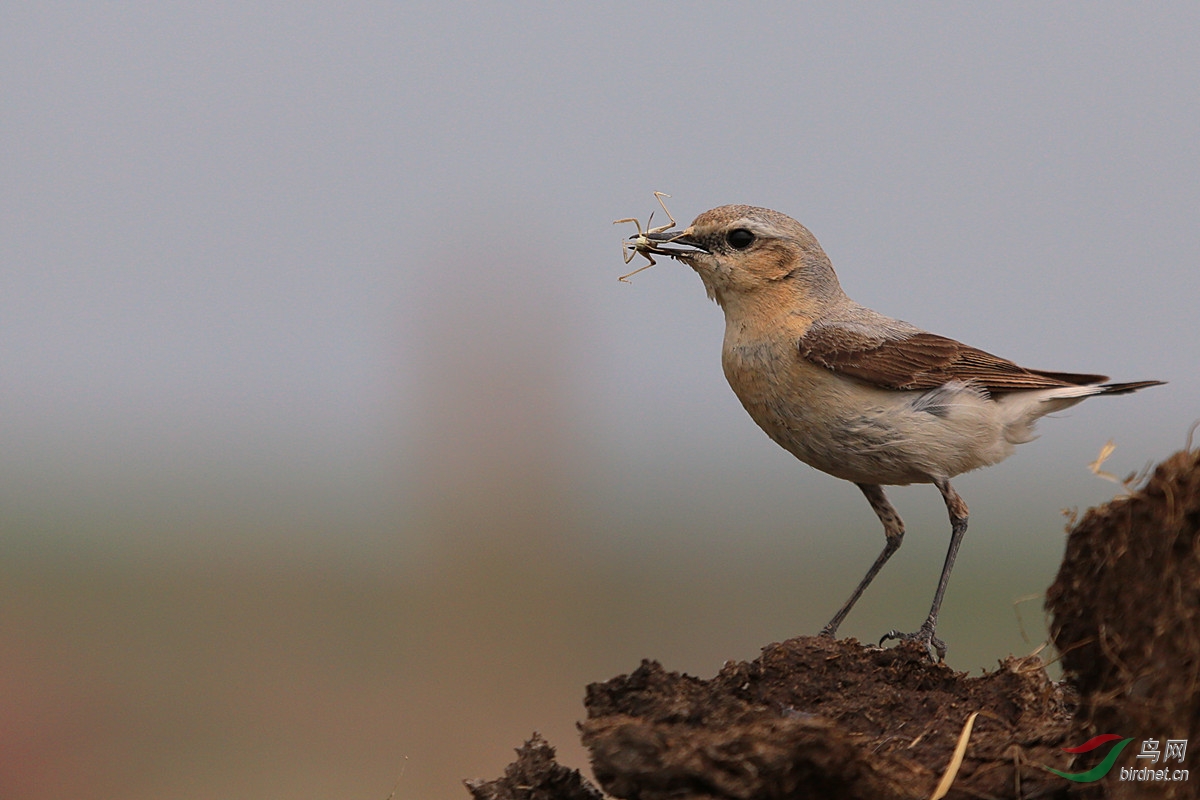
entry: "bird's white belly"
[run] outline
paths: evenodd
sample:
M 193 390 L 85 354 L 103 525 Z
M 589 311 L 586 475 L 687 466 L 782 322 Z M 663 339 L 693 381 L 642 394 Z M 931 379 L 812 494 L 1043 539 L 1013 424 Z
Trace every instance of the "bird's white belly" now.
M 966 384 L 952 383 L 931 391 L 895 391 L 877 388 L 837 374 L 803 360 L 793 349 L 788 357 L 766 343 L 726 345 L 723 364 L 728 381 L 752 418 L 773 440 L 807 464 L 837 477 L 860 483 L 894 485 L 927 482 L 939 477 L 947 478 L 1000 461 L 1011 453 L 1014 445 L 1005 437 L 1006 421 L 1000 405 Z

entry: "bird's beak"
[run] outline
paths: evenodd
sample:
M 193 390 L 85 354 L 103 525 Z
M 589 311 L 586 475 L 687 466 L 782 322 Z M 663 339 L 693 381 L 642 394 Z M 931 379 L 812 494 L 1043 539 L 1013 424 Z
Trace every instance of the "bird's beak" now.
M 675 257 L 682 257 L 699 252 L 709 252 L 692 234 L 690 227 L 682 231 L 672 231 L 648 233 L 643 237 L 650 242 L 651 246 L 646 248 L 655 253 Z M 630 239 L 637 239 L 638 235 L 633 235 Z

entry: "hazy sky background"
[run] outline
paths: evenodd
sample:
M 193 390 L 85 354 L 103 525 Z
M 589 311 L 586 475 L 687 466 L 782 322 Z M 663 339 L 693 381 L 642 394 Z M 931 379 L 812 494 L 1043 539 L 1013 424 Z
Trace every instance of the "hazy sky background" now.
M 1093 400 L 1041 424 L 1043 437 L 1000 466 L 955 482 L 974 513 L 959 569 L 1026 548 L 1050 576 L 1062 545 L 1060 509 L 1103 502 L 1117 490 L 1085 469 L 1110 437 L 1118 448 L 1106 467 L 1122 476 L 1179 449 L 1200 411 L 1200 8 L 1195 4 L 630 4 L 7 3 L 0 13 L 0 516 L 9 563 L 82 551 L 107 561 L 248 559 L 268 565 L 315 557 L 415 575 L 459 553 L 513 539 L 609 557 L 764 558 L 796 564 L 798 580 L 844 543 L 846 568 L 857 577 L 883 543 L 877 522 L 855 489 L 798 463 L 758 432 L 724 382 L 718 357 L 724 322 L 691 269 L 665 260 L 623 286 L 618 217 L 647 217 L 662 190 L 681 225 L 709 207 L 740 202 L 777 208 L 809 226 L 831 257 L 848 294 L 863 304 L 1034 367 L 1171 382 L 1133 396 Z M 949 529 L 936 490 L 921 487 L 893 492 L 917 552 L 929 554 L 928 595 Z M 812 616 L 817 627 L 853 585 L 835 586 Z M 906 605 L 901 625 L 922 620 L 928 599 Z M 497 509 L 480 525 L 471 505 Z
M 668 262 L 621 286 L 617 217 L 649 214 L 660 189 L 681 223 L 713 205 L 745 201 L 793 214 L 817 233 L 852 297 L 883 311 L 1037 367 L 1169 379 L 1171 387 L 1076 408 L 1004 468 L 1006 479 L 1036 491 L 1048 475 L 1070 474 L 1054 503 L 1094 500 L 1079 469 L 1109 436 L 1117 439 L 1116 469 L 1132 469 L 1177 447 L 1199 412 L 1195 315 L 1200 295 L 1200 12 L 1194 6 L 932 5 L 922 7 L 567 5 L 559 6 L 208 4 L 9 5 L 3 13 L 3 290 L 0 294 L 0 417 L 4 422 L 2 501 L 10 520 L 55 520 L 73 513 L 154 527 L 180 513 L 258 513 L 265 507 L 334 520 L 351 508 L 393 517 L 446 428 L 466 427 L 459 444 L 496 434 L 539 401 L 585 493 L 652 494 L 658 502 L 695 501 L 694 481 L 779 480 L 793 506 L 831 483 L 774 448 L 747 420 L 719 373 L 721 318 L 688 268 Z M 200 524 L 179 532 L 176 544 L 201 546 L 218 531 Z M 346 532 L 315 524 L 309 534 L 353 549 Z M 443 413 L 452 394 L 466 419 Z M 65 534 L 110 537 L 109 527 Z M 543 430 L 537 419 L 514 442 Z

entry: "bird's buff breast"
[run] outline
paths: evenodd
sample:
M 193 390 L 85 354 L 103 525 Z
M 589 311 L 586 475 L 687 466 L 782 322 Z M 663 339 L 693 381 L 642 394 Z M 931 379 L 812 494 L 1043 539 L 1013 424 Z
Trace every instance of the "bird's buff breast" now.
M 791 339 L 748 341 L 727 335 L 722 358 L 725 375 L 745 409 L 770 438 L 804 462 L 831 475 L 856 482 L 895 485 L 929 482 L 936 476 L 952 476 L 1002 459 L 1012 447 L 995 448 L 996 432 L 987 421 L 987 415 L 971 413 L 972 402 L 956 402 L 952 413 L 941 417 L 913 407 L 921 392 L 897 392 L 872 387 L 832 373 L 801 358 Z

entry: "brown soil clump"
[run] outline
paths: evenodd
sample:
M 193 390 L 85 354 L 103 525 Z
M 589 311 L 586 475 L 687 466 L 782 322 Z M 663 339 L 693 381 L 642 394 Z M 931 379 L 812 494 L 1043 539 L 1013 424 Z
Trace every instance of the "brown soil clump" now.
M 1051 634 L 1062 655 L 1064 670 L 1081 693 L 1078 727 L 1085 736 L 1109 733 L 1134 738 L 1120 762 L 1136 768 L 1187 768 L 1187 762 L 1153 763 L 1148 758 L 1133 763 L 1144 739 L 1157 739 L 1164 756 L 1166 739 L 1187 740 L 1200 749 L 1200 450 L 1179 452 L 1159 465 L 1142 490 L 1089 511 L 1071 533 L 1060 571 L 1046 598 L 1052 617 Z M 1111 797 L 1200 797 L 1200 769 L 1188 782 L 1111 783 Z
M 469 780 L 465 783 L 474 800 L 508 800 L 515 797 L 524 800 L 603 800 L 603 795 L 576 770 L 572 770 L 556 763 L 554 749 L 537 733 L 517 750 L 518 759 L 508 766 L 503 777 L 494 781 Z
M 1003 659 L 996 671 L 975 678 L 928 661 L 922 649 L 904 644 L 887 650 L 813 636 L 767 646 L 754 662 L 730 662 L 709 681 L 669 671 L 648 660 L 632 673 L 588 687 L 582 739 L 591 752 L 594 777 L 609 795 L 632 800 L 790 798 L 930 798 L 950 762 L 968 715 L 979 712 L 947 798 L 1070 798 L 1199 797 L 1200 781 L 1119 781 L 1118 768 L 1154 766 L 1136 758 L 1143 739 L 1197 739 L 1200 709 L 1200 452 L 1184 452 L 1165 460 L 1142 490 L 1089 512 L 1072 531 L 1060 573 L 1047 595 L 1054 639 L 1063 655 L 1066 681 L 1053 683 L 1037 657 Z M 553 749 L 535 735 L 499 781 L 467 783 L 475 799 L 595 800 L 603 795 L 579 774 L 553 762 Z M 1111 770 L 1093 781 L 1069 781 L 1046 768 L 1081 774 L 1101 762 L 1111 745 L 1073 756 L 1063 751 L 1104 732 L 1131 739 Z
M 1056 758 L 1072 717 L 1071 698 L 1047 679 L 1040 660 L 1007 659 L 996 672 L 975 679 L 928 661 L 921 647 L 869 648 L 850 640 L 803 637 L 765 648 L 761 657 L 749 663 L 729 663 L 709 682 L 665 671 L 650 661 L 631 674 L 589 687 L 582 741 L 591 749 L 594 774 L 607 791 L 618 797 L 775 798 L 808 796 L 830 798 L 929 798 L 949 762 L 967 715 L 980 710 L 956 784 L 963 796 L 1001 796 L 1020 783 L 1028 791 L 1061 784 L 1063 780 L 1031 765 Z

